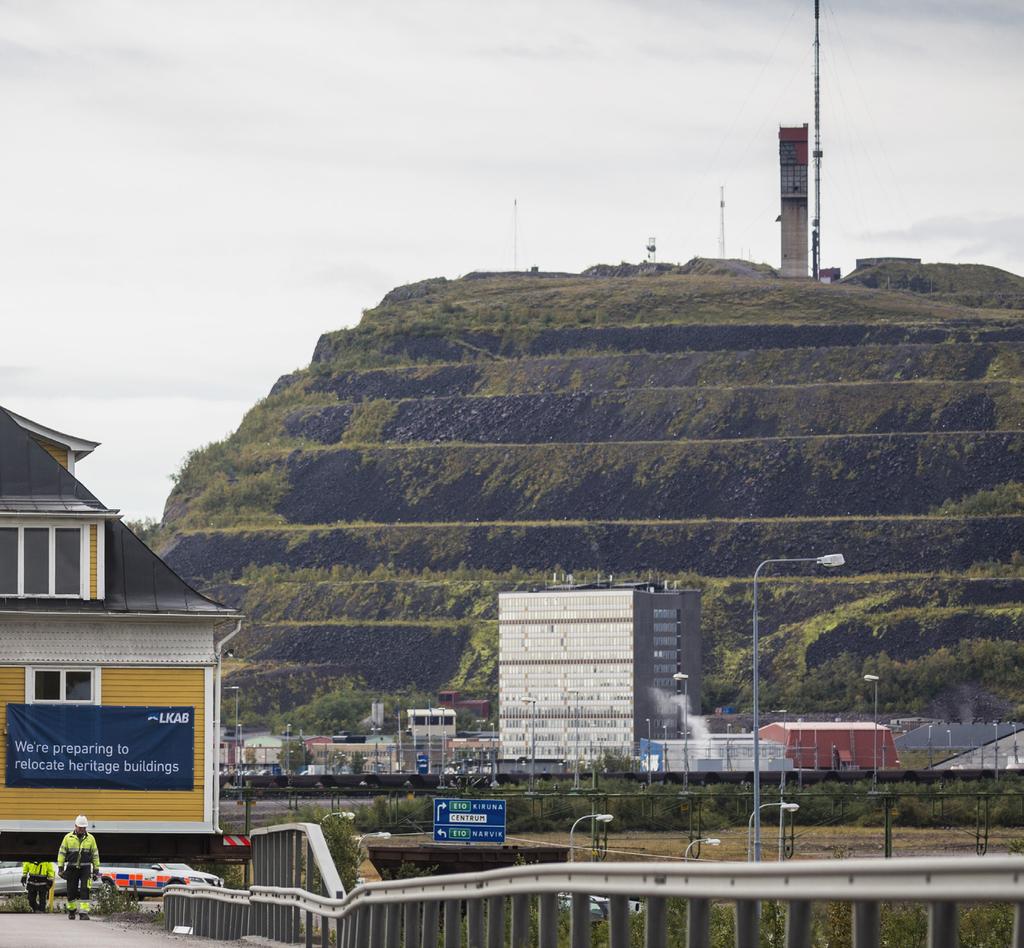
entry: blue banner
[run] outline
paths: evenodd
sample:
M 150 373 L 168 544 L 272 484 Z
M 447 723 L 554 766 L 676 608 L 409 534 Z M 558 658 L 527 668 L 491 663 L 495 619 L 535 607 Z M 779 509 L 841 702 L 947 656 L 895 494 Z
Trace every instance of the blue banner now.
M 62 704 L 7 704 L 6 787 L 144 790 L 192 790 L 194 785 L 194 707 L 126 707 Z
M 642 772 L 661 772 L 665 771 L 665 747 L 662 743 L 641 738 L 639 742 L 640 764 Z

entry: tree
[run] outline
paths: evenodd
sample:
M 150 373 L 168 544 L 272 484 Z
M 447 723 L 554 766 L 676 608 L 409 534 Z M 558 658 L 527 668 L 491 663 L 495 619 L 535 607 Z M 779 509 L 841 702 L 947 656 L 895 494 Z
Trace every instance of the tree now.
M 337 816 L 325 819 L 320 823 L 330 854 L 347 892 L 355 886 L 361 860 L 358 839 L 351 822 L 346 819 Z

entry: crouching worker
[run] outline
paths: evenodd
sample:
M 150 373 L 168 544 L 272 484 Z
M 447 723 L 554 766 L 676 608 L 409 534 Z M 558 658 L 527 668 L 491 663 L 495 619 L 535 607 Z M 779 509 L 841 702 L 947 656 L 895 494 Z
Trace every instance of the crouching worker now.
M 64 837 L 58 855 L 57 864 L 58 872 L 67 882 L 67 907 L 69 919 L 74 919 L 77 913 L 80 920 L 89 920 L 90 907 L 90 880 L 98 880 L 100 861 L 96 839 L 88 830 L 88 819 L 83 815 L 79 815 L 75 821 L 73 830 Z
M 23 872 L 20 883 L 27 888 L 29 905 L 32 912 L 47 912 L 47 903 L 50 891 L 54 882 L 54 867 L 52 863 L 47 861 L 34 862 L 26 861 L 23 864 Z

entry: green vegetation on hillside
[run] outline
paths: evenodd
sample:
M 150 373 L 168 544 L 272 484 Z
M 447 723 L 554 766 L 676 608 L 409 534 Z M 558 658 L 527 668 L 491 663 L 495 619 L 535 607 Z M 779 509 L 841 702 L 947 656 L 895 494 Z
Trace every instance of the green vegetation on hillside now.
M 1024 689 L 1013 672 L 1024 655 L 1024 497 L 1017 456 L 1024 424 L 1024 323 L 1011 311 L 1021 278 L 984 268 L 925 266 L 929 287 L 871 288 L 860 273 L 839 287 L 778 279 L 767 269 L 740 277 L 709 260 L 647 273 L 628 267 L 598 268 L 593 275 L 482 275 L 401 286 L 365 314 L 359 327 L 322 336 L 310 366 L 283 378 L 225 441 L 191 452 L 176 479 L 159 536 L 173 566 L 250 616 L 232 679 L 254 682 L 252 719 L 279 723 L 283 713 L 311 728 L 347 722 L 377 694 L 398 704 L 446 685 L 479 697 L 495 697 L 497 657 L 496 593 L 541 585 L 552 572 L 667 578 L 703 590 L 704 708 L 749 701 L 749 575 L 760 556 L 803 555 L 842 548 L 850 564 L 841 576 L 774 576 L 764 585 L 765 700 L 805 713 L 867 709 L 860 675 L 884 669 L 883 703 L 896 711 L 973 708 L 979 715 L 1024 713 Z

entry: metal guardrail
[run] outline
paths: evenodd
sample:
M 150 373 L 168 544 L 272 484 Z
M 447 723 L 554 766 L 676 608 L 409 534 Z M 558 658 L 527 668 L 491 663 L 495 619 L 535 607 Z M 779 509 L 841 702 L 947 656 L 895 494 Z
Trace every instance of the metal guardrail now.
M 631 900 L 641 899 L 647 948 L 667 946 L 666 899 L 687 901 L 687 948 L 703 948 L 708 944 L 712 903 L 730 902 L 735 905 L 737 948 L 759 945 L 759 902 L 769 900 L 787 903 L 786 948 L 810 948 L 813 902 L 851 902 L 853 948 L 877 948 L 880 944 L 880 910 L 882 902 L 914 902 L 928 905 L 929 948 L 955 948 L 958 944 L 958 904 L 996 901 L 1016 904 L 1012 948 L 1024 948 L 1024 859 L 1012 857 L 839 860 L 774 863 L 619 863 L 534 866 L 370 884 L 358 888 L 339 899 L 286 885 L 254 885 L 250 893 L 202 886 L 168 887 L 164 894 L 168 929 L 184 924 L 196 934 L 225 939 L 254 933 L 282 943 L 361 948 L 530 948 L 536 905 L 536 948 L 557 948 L 560 912 L 570 914 L 572 948 L 591 946 L 591 894 L 608 898 L 609 948 L 629 948 Z

